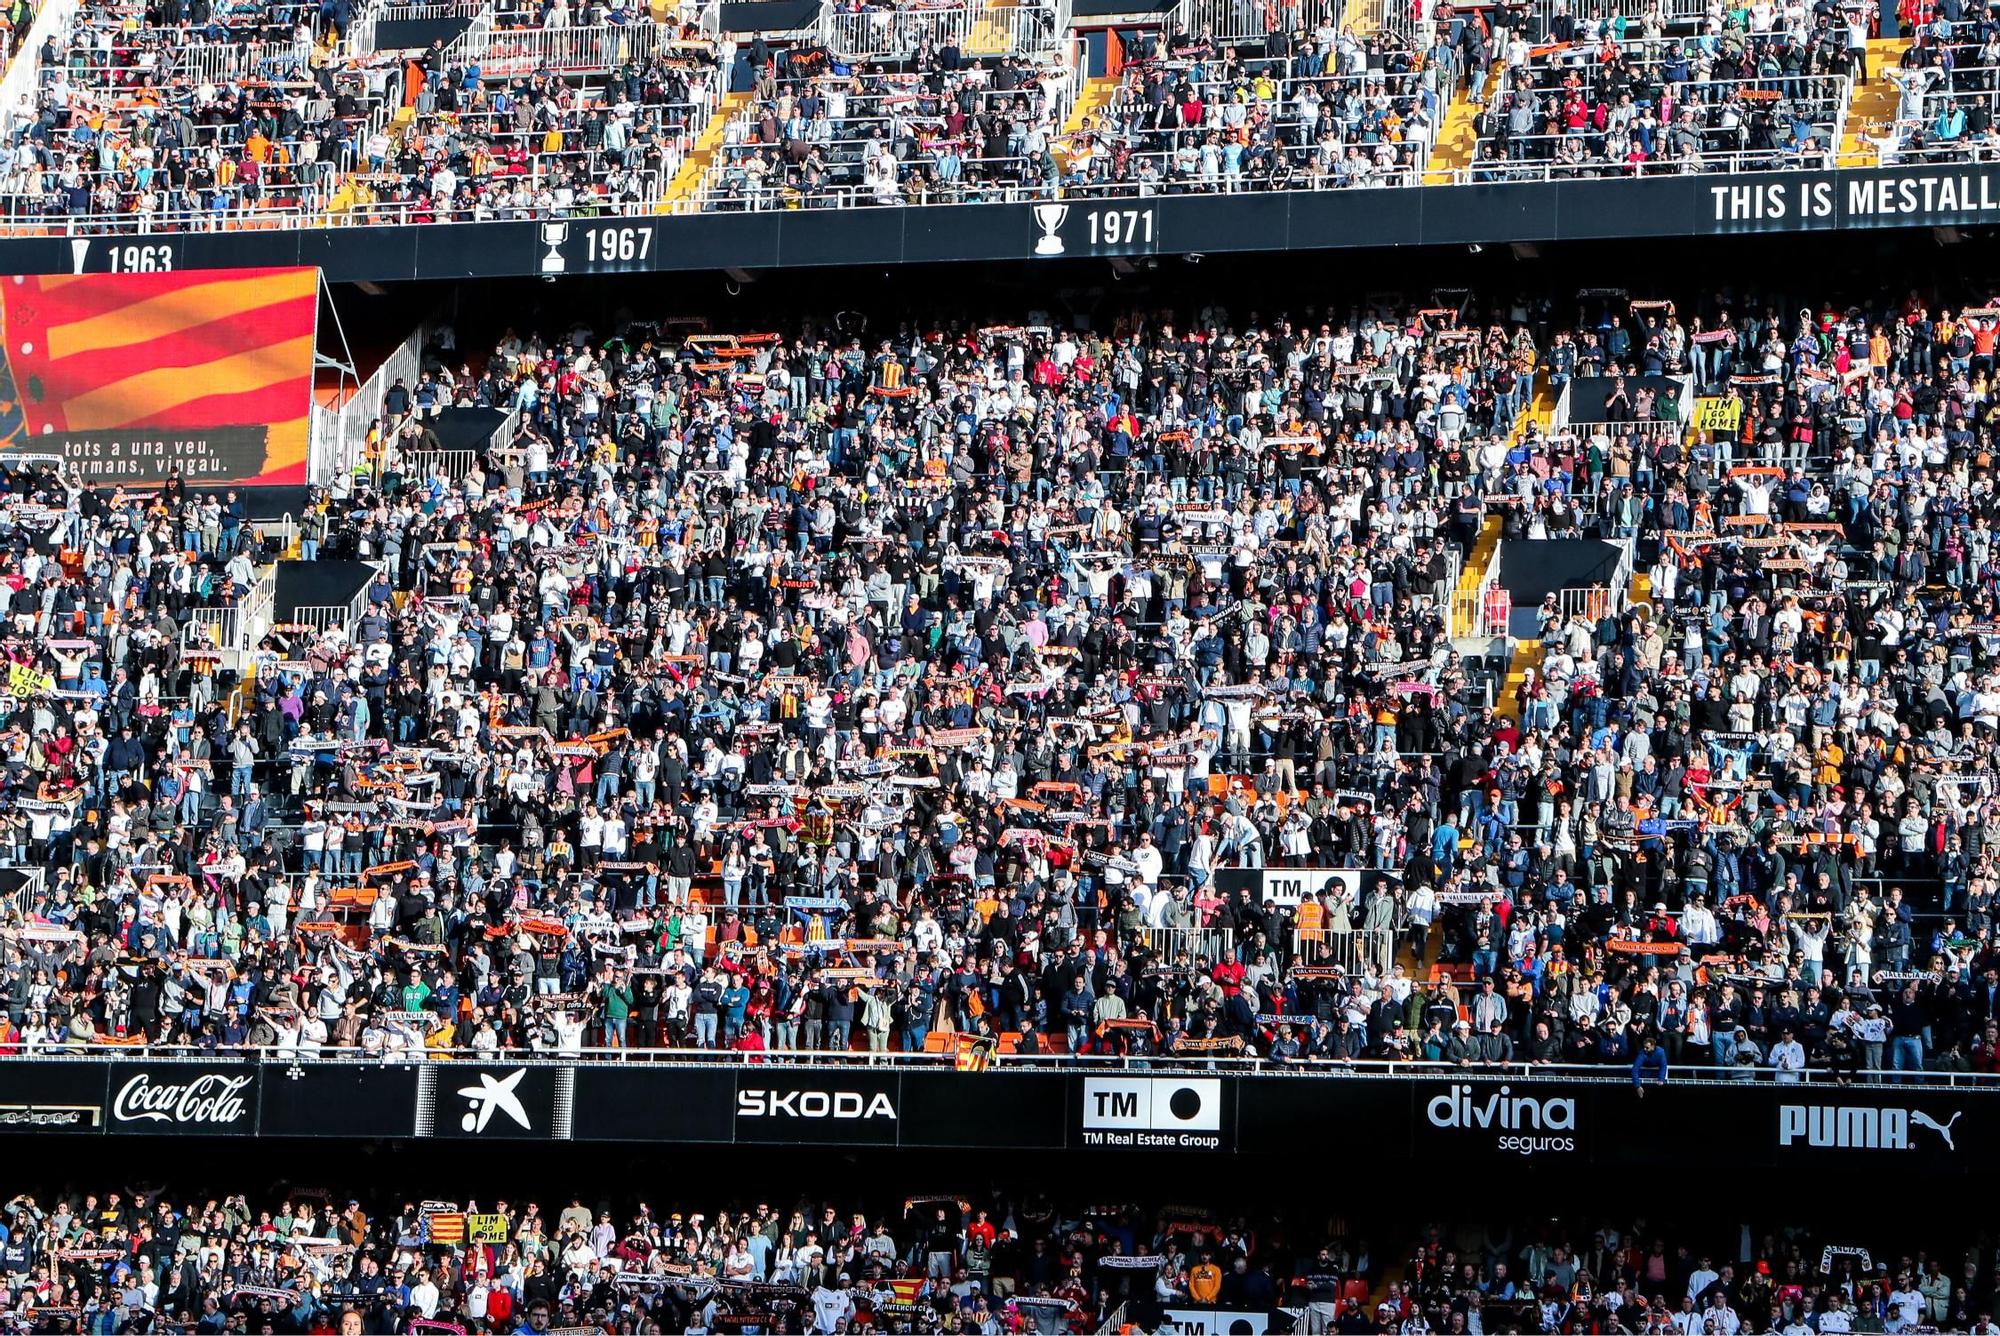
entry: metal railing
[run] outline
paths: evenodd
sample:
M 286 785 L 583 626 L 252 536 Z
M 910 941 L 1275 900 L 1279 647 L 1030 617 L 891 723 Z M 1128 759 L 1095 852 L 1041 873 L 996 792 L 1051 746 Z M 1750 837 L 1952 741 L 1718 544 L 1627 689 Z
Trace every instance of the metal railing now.
M 1579 588 L 1567 588 L 1555 591 L 1557 608 L 1566 623 L 1572 618 L 1581 617 L 1594 624 L 1607 615 L 1613 615 L 1622 608 L 1622 592 L 1611 583 L 1601 587 Z
M 1545 37 L 1549 34 L 1559 4 L 1581 25 L 1587 21 L 1599 19 L 1609 20 L 1622 18 L 1628 21 L 1628 31 L 1641 27 L 1648 15 L 1657 15 L 1663 29 L 1670 30 L 1679 27 L 1696 27 L 1705 22 L 1709 8 L 1708 0 L 1588 0 L 1534 0 L 1532 12 L 1538 33 Z
M 383 23 L 461 18 L 474 19 L 489 9 L 488 0 L 441 0 L 435 3 L 397 3 L 368 5 L 355 18 L 344 38 L 347 51 L 352 54 L 366 54 L 374 51 L 377 26 Z
M 355 1047 L 277 1045 L 228 1047 L 210 1052 L 162 1045 L 69 1043 L 0 1056 L 0 1063 L 19 1058 L 79 1062 L 142 1056 L 149 1062 L 215 1063 L 233 1058 L 244 1063 L 358 1065 L 389 1068 L 414 1067 L 427 1062 L 489 1059 L 511 1065 L 629 1064 L 695 1068 L 740 1067 L 950 1069 L 956 1061 L 950 1052 L 773 1049 L 757 1050 L 580 1046 L 571 1050 L 503 1049 L 486 1055 L 471 1049 L 378 1051 Z M 1277 1065 L 1258 1057 L 1034 1053 L 995 1054 L 992 1064 L 1016 1071 L 1199 1069 L 1312 1079 L 1333 1074 L 1348 1079 L 1402 1080 L 1451 1074 L 1455 1079 L 1632 1084 L 1630 1063 L 1595 1065 L 1517 1061 L 1465 1065 L 1421 1060 L 1309 1059 Z M 1682 1066 L 1671 1068 L 1670 1083 L 1738 1088 L 1745 1085 L 1853 1085 L 1858 1078 L 1865 1087 L 1919 1086 L 2000 1094 L 2000 1075 L 1970 1072 L 1872 1070 L 1853 1075 L 1815 1068 L 1782 1074 L 1768 1067 Z M 1286 1021 L 1309 1026 L 1314 1018 L 1301 1014 Z
M 923 51 L 937 51 L 949 45 L 973 56 L 1005 54 L 1030 55 L 1049 50 L 1066 37 L 1065 6 L 1049 4 L 998 6 L 983 2 L 957 5 L 828 10 L 820 15 L 819 36 L 828 49 L 842 56 L 907 59 Z
M 290 622 L 307 626 L 318 635 L 337 634 L 351 640 L 356 625 L 367 612 L 372 577 L 369 584 L 362 587 L 347 604 L 333 605 L 301 605 L 294 608 L 289 617 Z
M 1357 94 L 1367 101 L 1381 93 L 1401 108 L 1415 103 L 1421 94 L 1421 73 L 1373 71 L 1304 73 L 1294 58 L 1255 58 L 1243 61 L 1236 77 L 1198 79 L 1191 83 L 1207 110 L 1199 125 L 1153 129 L 1142 124 L 1147 98 L 1129 81 L 1100 115 L 1101 133 L 1127 149 L 1127 162 L 1160 161 L 1159 180 L 1188 179 L 1185 171 L 1176 169 L 1176 155 L 1186 150 L 1197 156 L 1210 135 L 1220 134 L 1226 140 L 1240 136 L 1258 106 L 1285 120 L 1308 92 L 1330 106 L 1339 106 L 1344 95 Z M 1353 134 L 1336 144 L 1331 161 L 1324 158 L 1319 145 L 1295 140 L 1272 149 L 1288 174 L 1287 188 L 1309 189 L 1336 188 L 1358 174 L 1369 184 L 1410 183 L 1422 177 L 1434 142 L 1430 136 L 1413 136 L 1389 143 L 1397 161 L 1392 167 L 1375 159 L 1376 145 L 1361 144 Z M 1225 171 L 1192 178 L 1227 191 L 1264 188 L 1266 178 Z M 1352 145 L 1363 148 L 1366 171 L 1350 165 L 1345 151 Z
M 1351 975 L 1379 978 L 1387 975 L 1395 962 L 1395 931 L 1391 929 L 1358 929 L 1347 919 L 1336 916 L 1334 920 L 1316 929 L 1294 929 L 1292 936 L 1292 959 L 1302 964 L 1317 966 L 1337 966 Z
M 1500 155 L 1480 158 L 1453 173 L 1453 184 L 1490 184 L 1557 181 L 1579 179 L 1610 179 L 1691 175 L 1738 175 L 1785 171 L 1814 170 L 1834 167 L 1837 155 L 1832 145 L 1800 152 L 1778 149 L 1695 153 L 1638 160 L 1508 158 Z
M 338 220 L 326 210 L 326 185 L 317 180 L 271 188 L 281 199 L 252 199 L 245 186 L 208 191 L 202 208 L 166 200 L 151 208 L 135 208 L 129 211 L 45 211 L 51 198 L 20 195 L 0 197 L 0 234 L 72 237 L 166 235 L 178 233 L 298 229 L 324 227 Z
M 471 206 L 441 210 L 406 200 L 349 200 L 337 197 L 334 177 L 322 166 L 307 180 L 271 188 L 281 198 L 250 204 L 238 191 L 209 208 L 145 212 L 19 208 L 13 217 L 0 217 L 0 235 L 131 236 L 153 233 L 374 226 L 429 221 L 473 221 Z M 806 196 L 774 187 L 757 196 L 719 186 L 720 160 L 699 189 L 667 206 L 675 213 L 787 207 L 842 208 L 881 203 L 1021 202 L 1063 196 L 1088 199 L 1140 198 L 1174 189 L 1223 190 L 1230 178 L 1172 183 L 1129 180 L 1052 183 L 1036 180 L 963 181 L 888 193 L 834 184 Z M 1572 176 L 1613 177 L 1688 173 L 1735 174 L 1808 165 L 1805 160 L 1772 151 L 1735 151 L 1637 163 L 1558 163 L 1499 159 L 1470 164 L 1449 174 L 1450 183 L 1561 180 Z M 490 40 L 502 60 L 530 65 L 539 60 L 594 62 L 610 59 L 626 42 L 647 43 L 648 24 L 516 34 L 510 48 L 484 13 L 452 51 L 457 62 Z M 1330 188 L 1420 185 L 1423 169 L 1403 166 L 1352 180 L 1304 171 L 1243 182 L 1246 188 L 1289 192 Z M 537 206 L 497 208 L 479 215 L 496 221 L 559 216 L 646 216 L 662 207 L 649 198 L 615 202 L 589 197 L 562 213 Z M 0 82 L 0 111 L 30 101 L 38 62 L 23 59 Z M 1904 160 L 1964 160 L 1975 155 L 1956 145 L 1934 154 L 1901 153 Z M 383 104 L 355 141 L 364 145 L 371 131 L 386 125 L 395 108 Z M 705 83 L 696 112 L 712 114 L 714 89 Z M 60 11 L 67 0 L 52 0 L 36 21 Z M 1837 156 L 1829 146 L 1823 165 L 1835 169 Z M 699 133 L 700 114 L 690 119 L 691 133 Z M 1074 80 L 1062 107 L 1074 98 Z
M 12 143 L 15 126 L 37 120 L 36 94 L 43 81 L 44 72 L 39 54 L 50 40 L 58 40 L 59 47 L 67 43 L 61 40 L 69 30 L 80 7 L 80 0 L 43 0 L 28 30 L 17 37 L 22 59 L 9 62 L 4 76 L 0 76 L 0 131 Z
M 1853 77 L 1847 73 L 1692 80 L 1669 78 L 1659 60 L 1628 60 L 1630 68 L 1649 71 L 1658 84 L 1656 99 L 1635 99 L 1635 111 L 1656 101 L 1660 109 L 1653 154 L 1642 166 L 1663 161 L 1685 170 L 1688 159 L 1748 162 L 1719 170 L 1755 170 L 1762 159 L 1787 164 L 1811 153 L 1837 154 L 1846 111 L 1852 101 Z M 1625 165 L 1623 159 L 1563 157 L 1578 149 L 1598 150 L 1610 139 L 1616 127 L 1555 134 L 1483 134 L 1478 145 L 1481 164 L 1489 162 L 1488 145 L 1501 145 L 1510 161 L 1553 163 L 1582 170 Z M 1537 127 L 1546 118 L 1543 100 L 1558 93 L 1557 83 L 1574 68 L 1554 58 L 1509 71 L 1500 83 L 1492 104 L 1495 118 L 1506 118 L 1510 99 L 1528 99 Z M 1781 144 L 1766 148 L 1747 148 L 1752 119 L 1765 104 L 1793 106 L 1810 131 L 1804 143 Z M 1686 113 L 1717 112 L 1728 106 L 1741 117 L 1736 127 L 1685 123 Z M 1674 137 L 1691 129 L 1703 138 L 1694 154 L 1665 152 Z M 1775 129 L 1789 129 L 1789 120 L 1776 122 Z M 1641 138 L 1625 129 L 1635 146 Z
M 470 473 L 479 452 L 471 449 L 442 449 L 407 452 L 401 455 L 401 463 L 405 476 L 423 479 L 439 478 L 454 483 L 462 480 Z
M 1377 0 L 1376 23 L 1380 30 L 1401 38 L 1407 43 L 1426 50 L 1432 45 L 1435 28 L 1432 17 L 1435 7 L 1435 0 Z
M 560 29 L 486 29 L 479 44 L 467 43 L 466 61 L 479 64 L 482 79 L 524 77 L 543 70 L 567 74 L 606 72 L 628 62 L 644 61 L 655 54 L 662 30 L 650 20 L 632 24 L 606 24 Z
M 313 406 L 308 476 L 313 485 L 326 486 L 338 475 L 351 475 L 366 453 L 368 433 L 382 415 L 386 393 L 400 379 L 413 391 L 422 370 L 422 351 L 432 326 L 427 322 L 418 326 L 336 410 Z
M 1136 942 L 1165 960 L 1175 960 L 1184 955 L 1190 959 L 1217 961 L 1234 958 L 1234 935 L 1231 930 L 1212 928 L 1161 928 L 1141 928 L 1136 934 Z
M 1550 437 L 1561 437 L 1569 432 L 1574 386 L 1574 380 L 1566 380 L 1552 411 L 1549 433 Z
M 244 42 L 220 41 L 180 41 L 164 31 L 142 30 L 137 43 L 85 44 L 72 47 L 64 57 L 65 66 L 80 87 L 106 92 L 128 88 L 142 74 L 161 88 L 252 80 L 307 79 L 312 42 L 305 36 Z
M 218 208 L 155 212 L 22 212 L 0 219 L 0 235 L 77 237 L 411 225 L 423 222 L 512 221 L 567 217 L 646 217 L 663 210 L 675 214 L 800 206 L 841 208 L 888 201 L 854 187 L 830 186 L 809 196 L 784 191 L 774 183 L 760 202 L 718 187 L 719 162 L 701 189 L 671 201 L 582 199 L 566 210 L 534 206 L 495 208 L 476 216 L 471 208 L 439 210 L 429 201 L 339 198 L 333 177 L 282 187 L 285 202 L 247 202 L 235 191 Z M 1180 183 L 1115 180 L 1064 182 L 986 180 L 904 193 L 892 202 L 917 204 L 1026 202 L 1058 196 L 1079 199 L 1132 199 L 1170 193 L 1224 193 L 1230 181 L 1225 177 L 1209 182 L 1198 176 Z M 1672 163 L 1566 165 L 1499 160 L 1460 168 L 1450 174 L 1449 184 L 1555 181 L 1575 176 L 1606 178 L 1669 175 L 1690 170 Z M 1277 178 L 1244 178 L 1244 188 L 1261 192 L 1299 193 L 1333 189 L 1422 188 L 1423 169 L 1403 165 L 1348 179 L 1298 170 Z M 1701 174 L 1747 173 L 1802 166 L 1798 163 L 1774 164 L 1762 155 L 1703 155 L 1697 168 Z M 1900 162 L 1984 160 L 1958 144 L 1946 151 L 1898 153 Z
M 857 11 L 829 8 L 820 15 L 819 39 L 830 51 L 845 57 L 907 58 L 922 50 L 935 51 L 948 46 L 963 50 L 967 47 L 974 20 L 986 7 L 982 4 L 961 4 L 935 7 L 882 8 Z
M 224 667 L 241 669 L 243 657 L 267 634 L 272 624 L 275 600 L 276 564 L 266 565 L 235 605 L 223 607 L 194 607 L 182 629 L 182 647 L 213 650 L 222 654 Z
M 202 42 L 175 46 L 167 76 L 195 83 L 217 83 L 254 78 L 267 78 L 289 73 L 304 79 L 308 70 L 312 43 L 310 38 L 300 37 L 294 40 L 244 43 Z
M 1448 617 L 1450 634 L 1453 639 L 1487 639 L 1507 635 L 1511 609 L 1511 597 L 1507 590 L 1498 584 L 1497 564 L 1473 590 L 1454 590 Z
M 1346 9 L 1346 0 L 1189 0 L 1185 12 L 1186 31 L 1198 38 L 1207 37 L 1223 44 L 1263 39 L 1276 31 L 1293 32 L 1300 30 L 1339 29 Z
M 542 180 L 561 167 L 582 182 L 575 203 L 565 210 L 540 210 L 549 216 L 633 216 L 654 213 L 663 190 L 715 113 L 720 97 L 720 71 L 728 61 L 728 48 L 717 52 L 710 44 L 676 42 L 653 22 L 537 30 L 497 30 L 490 9 L 477 15 L 466 32 L 446 48 L 444 63 L 449 66 L 477 65 L 487 80 L 519 77 L 540 69 L 576 76 L 606 73 L 624 64 L 670 57 L 677 49 L 697 49 L 710 55 L 713 64 L 690 82 L 685 101 L 643 106 L 643 122 L 633 127 L 629 148 L 635 158 L 649 142 L 662 145 L 661 159 L 643 168 L 619 168 L 602 147 L 529 153 L 527 173 L 465 180 L 465 188 L 450 200 L 374 198 L 381 183 L 410 184 L 399 172 L 379 171 L 367 159 L 367 144 L 378 135 L 386 139 L 398 109 L 386 99 L 352 140 L 353 156 L 344 174 L 326 184 L 330 222 L 361 224 L 472 220 L 479 208 L 492 218 L 508 212 L 473 203 L 472 188 L 484 184 Z M 596 190 L 620 170 L 630 172 L 637 189 L 613 199 L 599 196 Z M 540 143 L 540 133 L 520 134 L 496 125 L 486 137 L 494 143 Z M 581 142 L 581 126 L 569 126 L 565 136 Z M 460 132 L 479 118 L 461 118 Z
M 1511 610 L 1506 591 L 1498 587 L 1499 546 L 1496 542 L 1471 589 L 1462 588 L 1464 575 L 1453 585 L 1447 620 L 1448 635 L 1453 639 L 1487 638 L 1506 633 L 1508 617 Z
M 871 172 L 865 157 L 858 163 L 839 155 L 841 145 L 868 145 L 868 139 L 817 140 L 809 136 L 802 141 L 830 154 L 839 168 L 859 171 L 858 183 L 828 182 L 811 192 L 791 188 L 782 179 L 759 178 L 747 169 L 751 158 L 773 146 L 743 141 L 727 143 L 708 168 L 696 190 L 674 202 L 674 212 L 755 212 L 781 208 L 841 208 L 925 202 L 965 202 L 965 196 L 974 194 L 983 199 L 1048 199 L 1054 192 L 1053 182 L 1027 179 L 1029 158 L 951 159 L 952 178 L 928 181 L 918 168 L 938 168 L 948 155 L 917 145 L 917 152 L 906 160 L 887 155 Z M 1028 100 L 1028 120 L 1055 135 L 1066 121 L 1082 83 L 1083 43 L 1068 37 L 1056 49 L 1057 59 L 1042 62 L 1043 79 L 1012 90 L 981 90 L 981 95 L 1009 105 L 1018 99 Z M 908 92 L 893 82 L 855 96 L 841 126 L 847 132 L 862 124 L 888 124 L 887 115 L 870 115 L 868 108 L 887 107 Z M 760 109 L 754 104 L 745 108 L 740 124 L 750 124 Z

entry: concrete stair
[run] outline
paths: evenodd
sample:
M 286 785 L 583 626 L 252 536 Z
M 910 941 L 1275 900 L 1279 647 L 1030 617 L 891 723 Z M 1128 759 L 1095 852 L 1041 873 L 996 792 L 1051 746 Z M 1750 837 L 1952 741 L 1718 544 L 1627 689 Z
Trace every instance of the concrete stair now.
M 1062 142 L 1056 151 L 1066 170 L 1069 164 L 1068 141 L 1085 130 L 1087 124 L 1093 124 L 1111 103 L 1121 82 L 1120 77 L 1107 75 L 1088 79 L 1080 89 L 1062 128 Z
M 1475 595 L 1486 568 L 1497 548 L 1503 526 L 1501 518 L 1496 514 L 1489 514 L 1484 520 L 1474 546 L 1462 566 L 1456 592 L 1458 597 L 1471 597 Z
M 1507 675 L 1495 704 L 1495 714 L 1518 722 L 1520 714 L 1517 692 L 1529 671 L 1540 669 L 1544 656 L 1544 648 L 1538 639 L 1510 639 L 1511 651 Z M 1526 437 L 1531 426 L 1546 434 L 1551 425 L 1557 399 L 1555 392 L 1545 379 L 1538 377 L 1533 398 L 1510 432 L 1510 447 Z
M 1516 423 L 1510 434 L 1509 447 L 1525 439 L 1530 425 L 1538 428 L 1545 437 L 1550 431 L 1557 402 L 1557 394 L 1551 385 L 1538 375 L 1535 385 L 1535 392 L 1527 409 Z
M 1476 119 L 1482 107 L 1461 93 L 1446 109 L 1425 173 L 1425 184 L 1450 184 L 1457 172 L 1471 165 L 1477 150 Z
M 1538 671 L 1544 659 L 1544 648 L 1539 639 L 1518 639 L 1513 641 L 1507 676 L 1499 697 L 1495 702 L 1495 715 L 1519 722 L 1521 716 L 1518 693 L 1529 671 Z
M 723 97 L 715 113 L 683 160 L 662 196 L 656 212 L 665 213 L 680 212 L 682 203 L 696 198 L 711 166 L 723 143 L 728 123 L 750 103 L 751 92 L 731 92 Z
M 1014 29 L 1007 12 L 1017 8 L 1019 0 L 989 0 L 971 27 L 967 37 L 965 55 L 977 58 L 989 58 L 1011 54 L 1014 40 Z
M 1877 165 L 1877 156 L 1871 138 L 1882 137 L 1894 120 L 1899 100 L 1898 86 L 1885 76 L 1885 71 L 1896 68 L 1912 44 L 1909 38 L 1878 38 L 1869 40 L 1867 60 L 1870 80 L 1855 87 L 1837 160 L 1840 167 L 1871 167 Z
M 1649 572 L 1635 567 L 1628 593 L 1628 605 L 1652 604 L 1652 580 Z

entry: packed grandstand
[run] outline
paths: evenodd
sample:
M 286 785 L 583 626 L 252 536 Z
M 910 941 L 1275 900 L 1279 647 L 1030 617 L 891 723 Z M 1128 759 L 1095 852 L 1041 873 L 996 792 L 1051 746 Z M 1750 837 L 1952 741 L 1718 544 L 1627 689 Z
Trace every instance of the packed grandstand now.
M 1137 1311 L 1163 1314 L 1174 1332 L 1203 1311 L 1297 1313 L 1304 1330 L 1327 1332 L 1623 1331 L 1640 1333 L 1991 1332 L 1996 1276 L 1972 1250 L 1875 1254 L 1851 1240 L 1825 1246 L 1805 1232 L 1705 1231 L 1671 1242 L 1642 1222 L 1488 1228 L 1458 1240 L 1433 1225 L 1383 1239 L 1337 1222 L 1286 1228 L 1191 1207 L 1072 1202 L 1047 1197 L 919 1195 L 871 1212 L 812 1198 L 592 1206 L 582 1197 L 490 1203 L 484 1212 L 387 1195 L 379 1204 L 308 1191 L 260 1199 L 239 1193 L 189 1197 L 147 1189 L 88 1193 L 49 1203 L 24 1194 L 7 1203 L 4 1257 L 18 1315 L 36 1331 L 84 1316 L 95 1330 L 330 1332 L 457 1331 L 801 1331 L 1082 1332 L 1142 1328 L 1127 1321 Z
M 22 0 L 0 17 L 11 58 L 0 97 L 9 132 L 0 164 L 0 223 L 16 231 L 84 234 L 523 219 L 1272 191 L 1993 161 L 1998 45 L 1984 4 L 1905 2 L 1885 23 L 1858 5 L 1786 3 L 1569 5 L 1568 0 L 1466 5 L 1196 1 L 1088 19 L 1067 0 L 1019 3 L 808 0 L 756 12 L 711 4 L 484 0 L 250 0 L 229 6 Z
M 0 1323 L 20 1332 L 1673 1332 L 1993 1332 L 2000 1271 L 1989 1231 L 1954 1228 L 2000 1127 L 2000 647 L 1994 443 L 2000 280 L 1982 271 L 2000 191 L 2000 23 L 1986 2 L 1325 0 L 14 0 L 0 25 L 0 1140 Z M 1904 226 L 1799 243 L 1796 265 L 1687 237 Z M 1609 260 L 1575 238 L 1664 237 Z
M 170 1087 L 172 1055 L 363 1063 L 509 1059 L 911 1062 L 984 1082 L 1007 1065 L 1542 1075 L 1659 1088 L 1722 1080 L 1867 1089 L 1976 1080 L 2000 1064 L 2000 959 L 1994 952 L 1989 402 L 2000 313 L 1972 291 L 1839 306 L 1595 290 L 1569 302 L 1150 312 L 1108 324 L 836 321 L 729 333 L 640 318 L 557 334 L 430 326 L 353 462 L 289 522 L 255 522 L 245 495 L 180 477 L 150 495 L 42 462 L 9 473 L 12 556 L 6 995 L 0 1054 L 139 1062 L 108 1115 L 209 1118 L 219 1068 Z M 339 1187 L 287 1204 L 68 1189 L 13 1204 L 14 1314 L 32 1329 L 516 1327 L 1085 1330 L 1257 1311 L 1317 1330 L 1981 1331 L 1991 1258 L 1912 1253 L 1905 1239 L 1631 1231 L 1403 1240 L 1282 1228 L 1291 1211 L 1009 1200 L 813 1203 L 787 1228 L 792 1199 L 568 1208 L 554 1224 L 515 1204 L 359 1200 Z M 1785 1143 L 1901 1146 L 1921 1126 L 1954 1152 L 1973 1124 L 1895 1105 L 1896 1141 L 1784 1105 Z M 275 569 L 360 570 L 347 608 L 258 608 Z M 1582 552 L 1596 577 L 1517 602 L 1511 590 Z M 1431 1087 L 1430 1123 L 1471 1126 L 1484 1093 Z M 479 449 L 445 443 L 462 413 L 504 425 Z
M 394 429 L 309 504 L 290 541 L 306 562 L 358 561 L 364 584 L 339 622 L 272 621 L 235 671 L 204 637 L 237 620 L 280 538 L 246 520 L 244 500 L 174 480 L 152 497 L 26 468 L 13 473 L 16 666 L 53 686 L 10 721 L 8 847 L 35 882 L 12 912 L 7 1052 L 103 1044 L 306 1052 L 860 1049 L 955 1059 L 967 1036 L 1038 1055 L 1227 1054 L 1281 1063 L 1612 1064 L 1642 1075 L 1994 1071 L 2000 983 L 1993 959 L 1995 686 L 1983 585 L 1993 560 L 1984 414 L 2000 312 L 1905 298 L 1853 310 L 1700 309 L 1610 293 L 1556 312 L 1371 308 L 1239 322 L 1221 310 L 1094 331 L 1037 324 L 680 337 L 649 325 L 481 340 L 478 371 L 455 329 L 384 396 Z M 1514 551 L 1602 558 L 1603 581 L 1509 608 Z M 432 420 L 501 408 L 516 435 L 480 452 L 442 448 Z

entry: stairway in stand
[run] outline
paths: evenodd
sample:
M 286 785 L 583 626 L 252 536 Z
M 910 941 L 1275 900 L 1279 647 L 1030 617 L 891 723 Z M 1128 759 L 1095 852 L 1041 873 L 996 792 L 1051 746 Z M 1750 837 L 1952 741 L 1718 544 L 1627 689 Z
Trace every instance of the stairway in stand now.
M 1544 658 L 1544 648 L 1539 639 L 1513 639 L 1508 672 L 1499 697 L 1494 703 L 1495 715 L 1519 722 L 1521 717 L 1518 692 L 1530 671 L 1539 671 Z
M 722 145 L 729 121 L 748 105 L 752 95 L 746 91 L 725 94 L 712 118 L 681 163 L 663 195 L 657 209 L 661 213 L 679 212 L 684 201 L 697 198 L 709 169 Z
M 1544 657 L 1544 648 L 1538 639 L 1515 639 L 1510 636 L 1511 651 L 1507 675 L 1494 706 L 1496 715 L 1518 722 L 1521 714 L 1517 694 L 1529 671 L 1539 671 Z M 1550 430 L 1557 401 L 1555 390 L 1545 378 L 1538 378 L 1530 405 L 1520 416 L 1510 432 L 1509 446 L 1524 440 L 1531 426 L 1545 435 Z
M 1497 547 L 1503 526 L 1499 515 L 1489 514 L 1484 520 L 1474 545 L 1462 566 L 1455 597 L 1462 598 L 1475 597 L 1487 567 Z
M 1535 394 L 1527 409 L 1516 422 L 1510 436 L 1510 446 L 1524 439 L 1530 426 L 1537 427 L 1544 436 L 1551 430 L 1558 395 L 1545 379 L 1538 379 Z
M 1877 154 L 1872 140 L 1886 137 L 1895 118 L 1900 96 L 1898 85 L 1886 76 L 1887 71 L 1898 67 L 1912 43 L 1909 38 L 1875 38 L 1868 43 L 1867 66 L 1870 79 L 1856 84 L 1846 120 L 1843 141 L 1839 148 L 1838 165 L 1842 167 L 1871 167 L 1877 165 Z
M 967 39 L 965 54 L 975 58 L 989 58 L 1013 54 L 1014 30 L 1010 12 L 1018 7 L 1018 0 L 989 0 L 973 23 Z
M 1095 124 L 1095 120 L 1112 102 L 1121 81 L 1119 76 L 1107 75 L 1088 79 L 1078 93 L 1062 129 L 1062 136 L 1065 141 L 1082 132 L 1088 122 Z M 1066 149 L 1060 151 L 1065 154 L 1065 167 L 1067 160 Z
M 1477 119 L 1482 107 L 1460 91 L 1447 108 L 1425 171 L 1425 184 L 1450 184 L 1459 172 L 1472 164 L 1477 148 Z

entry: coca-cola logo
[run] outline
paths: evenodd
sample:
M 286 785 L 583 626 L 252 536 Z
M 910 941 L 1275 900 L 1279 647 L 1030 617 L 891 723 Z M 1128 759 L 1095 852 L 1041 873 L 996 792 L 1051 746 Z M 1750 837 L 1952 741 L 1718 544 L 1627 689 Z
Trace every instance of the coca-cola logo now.
M 140 1072 L 125 1083 L 113 1098 L 112 1117 L 119 1122 L 152 1122 L 199 1125 L 229 1125 L 238 1122 L 246 1113 L 246 1102 L 241 1096 L 252 1080 L 249 1076 L 231 1077 L 207 1073 L 185 1082 L 157 1083 L 149 1073 Z

